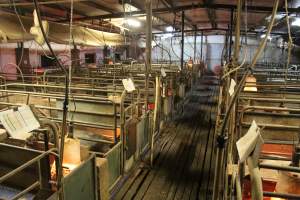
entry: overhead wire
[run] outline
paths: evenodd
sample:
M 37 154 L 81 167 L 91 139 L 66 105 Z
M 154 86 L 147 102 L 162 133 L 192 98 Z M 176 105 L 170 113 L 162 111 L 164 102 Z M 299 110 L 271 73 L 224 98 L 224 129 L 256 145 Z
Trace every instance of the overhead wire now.
M 75 113 L 77 109 L 75 98 L 71 88 L 72 84 L 73 65 L 73 62 L 77 60 L 77 59 L 72 60 L 72 43 L 75 47 L 74 43 L 73 30 L 73 24 L 74 6 L 74 2 L 75 1 L 71 0 L 70 13 L 70 19 L 69 28 L 70 26 L 69 35 L 69 53 L 71 60 L 70 58 L 69 73 L 69 92 L 73 100 L 73 103 L 74 109 L 71 115 L 71 121 L 73 121 Z M 67 135 L 68 137 L 68 133 L 69 133 L 68 131 Z
M 57 183 L 58 188 L 59 192 L 59 196 L 60 200 L 64 199 L 63 194 L 63 183 L 62 178 L 63 180 L 63 174 L 62 163 L 64 152 L 64 146 L 65 136 L 67 132 L 67 119 L 69 100 L 69 87 L 68 72 L 64 66 L 62 65 L 54 52 L 48 39 L 42 23 L 42 21 L 39 6 L 37 0 L 33 0 L 35 9 L 36 9 L 37 16 L 40 28 L 41 31 L 45 41 L 58 67 L 64 72 L 66 77 L 65 80 L 65 96 L 63 106 L 63 112 L 62 129 L 60 145 L 59 152 L 59 160 L 60 162 L 58 166 Z
M 293 40 L 291 35 L 291 31 L 289 19 L 288 7 L 288 3 L 287 0 L 285 0 L 285 6 L 286 18 L 286 22 L 288 30 L 288 51 L 287 60 L 285 68 L 285 90 L 286 90 L 288 70 L 290 62 L 291 55 L 291 51 L 293 44 Z M 285 97 L 285 92 L 284 94 L 284 99 Z
M 243 75 L 242 79 L 240 81 L 235 92 L 234 93 L 232 98 L 229 104 L 229 106 L 225 114 L 224 121 L 223 119 L 222 125 L 220 130 L 220 134 L 223 135 L 225 131 L 226 126 L 231 112 L 233 106 L 239 94 L 245 83 L 246 79 L 246 78 L 249 74 L 251 70 L 255 65 L 263 50 L 265 46 L 271 31 L 273 27 L 273 25 L 275 21 L 275 16 L 277 12 L 279 1 L 280 0 L 275 0 L 271 17 L 271 20 L 268 26 L 267 33 L 266 31 L 266 35 L 264 38 L 261 42 L 259 46 L 249 67 L 248 67 Z
M 265 47 L 267 41 L 274 24 L 277 11 L 279 3 L 279 0 L 275 0 L 271 17 L 271 20 L 268 26 L 268 27 L 265 38 L 261 42 L 250 65 L 246 70 L 243 75 L 233 95 L 230 100 L 229 105 L 226 110 L 225 115 L 219 130 L 218 131 L 217 142 L 218 140 L 217 156 L 217 160 L 216 165 L 219 167 L 216 167 L 216 173 L 224 163 L 222 161 L 223 156 L 224 152 L 224 148 L 226 144 L 227 138 L 225 131 L 226 131 L 227 123 L 231 114 L 233 107 L 235 104 L 236 100 L 245 84 L 246 80 L 246 78 L 250 73 L 252 69 L 256 65 L 257 61 L 260 56 L 262 51 Z M 214 197 L 219 195 L 218 192 L 219 184 L 217 174 L 215 174 L 214 181 L 214 186 L 213 199 Z
M 24 37 L 24 33 L 27 33 L 27 31 L 18 12 L 17 9 L 16 5 L 14 0 L 12 0 L 12 4 L 14 9 L 14 11 L 17 17 L 22 29 L 23 29 L 22 36 L 23 40 L 25 39 Z M 17 63 L 16 64 L 18 70 L 19 70 L 22 80 L 23 83 L 25 83 L 25 81 L 22 70 L 21 71 L 20 66 L 22 62 L 24 55 L 24 46 L 22 43 L 21 48 L 21 55 L 19 59 L 19 62 Z M 11 0 L 10 0 L 10 4 L 11 2 Z M 25 90 L 25 87 L 24 88 Z
M 248 52 L 247 48 L 245 48 L 244 53 L 243 59 L 241 64 L 233 69 L 224 74 L 221 79 L 224 79 L 228 76 L 234 72 L 235 72 L 240 69 L 245 65 L 248 54 L 247 52 Z

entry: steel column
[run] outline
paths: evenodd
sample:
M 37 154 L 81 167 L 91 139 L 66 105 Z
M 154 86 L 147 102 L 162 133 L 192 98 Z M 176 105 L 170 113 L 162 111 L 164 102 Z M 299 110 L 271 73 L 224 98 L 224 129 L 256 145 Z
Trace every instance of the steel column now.
M 194 38 L 194 63 L 196 61 L 196 57 L 197 45 L 196 46 L 197 40 L 197 32 L 195 29 Z M 195 28 L 196 30 L 196 27 Z
M 184 11 L 182 11 L 181 20 L 181 70 L 183 70 L 184 64 L 184 26 L 185 20 L 184 15 Z
M 201 62 L 203 59 L 203 40 L 204 34 L 202 30 L 201 32 L 201 49 L 200 56 Z
M 234 9 L 232 9 L 231 12 L 230 27 L 230 31 L 229 46 L 229 51 L 228 60 L 230 63 L 232 51 L 232 41 L 233 27 L 233 22 L 234 18 L 233 20 L 234 16 L 233 18 Z

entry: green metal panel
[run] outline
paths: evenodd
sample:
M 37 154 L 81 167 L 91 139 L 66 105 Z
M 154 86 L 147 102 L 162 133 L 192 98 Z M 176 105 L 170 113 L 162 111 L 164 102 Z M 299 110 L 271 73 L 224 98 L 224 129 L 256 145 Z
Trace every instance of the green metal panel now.
M 70 101 L 69 106 L 69 112 L 70 112 L 68 120 L 72 120 L 81 122 L 86 123 L 95 123 L 101 125 L 113 125 L 115 120 L 113 115 L 114 113 L 114 109 L 113 104 L 105 102 L 87 102 L 75 101 L 74 105 L 74 101 Z M 57 108 L 62 108 L 63 106 L 63 101 L 59 100 L 57 100 L 56 105 Z M 62 119 L 62 111 L 58 111 L 58 118 Z M 76 112 L 78 113 L 71 112 L 74 110 L 78 111 Z M 81 112 L 87 112 L 85 113 L 79 113 Z M 116 121 L 119 121 L 118 117 Z M 76 110 L 75 107 L 75 103 L 76 105 Z M 104 114 L 108 114 L 109 115 L 104 115 Z
M 113 150 L 109 152 L 107 156 L 109 172 L 109 186 L 111 187 L 118 179 L 121 175 L 121 145 L 117 145 L 119 146 L 115 148 L 113 148 Z
M 95 157 L 93 156 L 88 160 L 83 163 L 68 175 L 64 180 L 64 194 L 65 200 L 97 200 L 97 189 L 96 176 L 97 178 L 95 167 Z
M 138 127 L 139 134 L 140 138 L 140 152 L 141 154 L 143 150 L 148 143 L 149 141 L 149 134 L 148 136 L 149 130 L 149 115 L 146 115 L 141 118 L 141 121 Z

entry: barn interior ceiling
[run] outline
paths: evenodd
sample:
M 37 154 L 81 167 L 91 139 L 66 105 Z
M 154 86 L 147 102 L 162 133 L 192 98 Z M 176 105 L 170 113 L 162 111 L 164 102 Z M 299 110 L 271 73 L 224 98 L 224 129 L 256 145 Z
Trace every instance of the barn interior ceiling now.
M 73 0 L 74 5 L 72 10 L 70 0 L 49 1 L 39 1 L 42 18 L 51 22 L 64 23 L 70 23 L 70 16 L 73 16 L 73 24 L 79 26 L 105 32 L 135 34 L 135 33 L 144 34 L 145 30 L 145 8 L 144 1 L 134 0 Z M 195 0 L 191 1 L 175 0 L 153 0 L 153 33 L 160 34 L 167 32 L 181 32 L 181 27 L 182 19 L 184 19 L 184 29 L 187 34 L 192 34 L 196 31 L 200 32 L 203 31 L 207 34 L 225 34 L 235 22 L 234 15 L 236 11 L 236 0 Z M 266 26 L 273 6 L 273 0 L 267 0 L 263 1 L 257 0 L 243 1 L 242 31 L 258 35 L 263 35 L 266 30 Z M 21 16 L 27 16 L 31 17 L 34 9 L 33 1 L 25 0 L 11 0 L 5 3 L 0 3 L 0 8 L 2 12 L 13 13 L 17 13 Z M 289 15 L 291 18 L 292 32 L 296 45 L 298 40 L 300 28 L 297 15 L 300 10 L 299 5 L 299 0 L 289 2 Z M 286 39 L 286 33 L 285 18 L 286 14 L 283 0 L 281 0 L 276 20 L 275 26 L 272 31 L 273 35 L 280 35 Z M 184 18 L 180 17 L 184 14 Z

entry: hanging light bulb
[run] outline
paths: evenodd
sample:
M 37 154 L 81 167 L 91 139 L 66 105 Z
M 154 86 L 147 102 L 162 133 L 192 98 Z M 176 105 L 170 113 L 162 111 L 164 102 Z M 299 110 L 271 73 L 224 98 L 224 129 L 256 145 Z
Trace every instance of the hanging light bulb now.
M 172 32 L 174 30 L 172 26 L 169 26 L 164 29 L 168 32 Z

